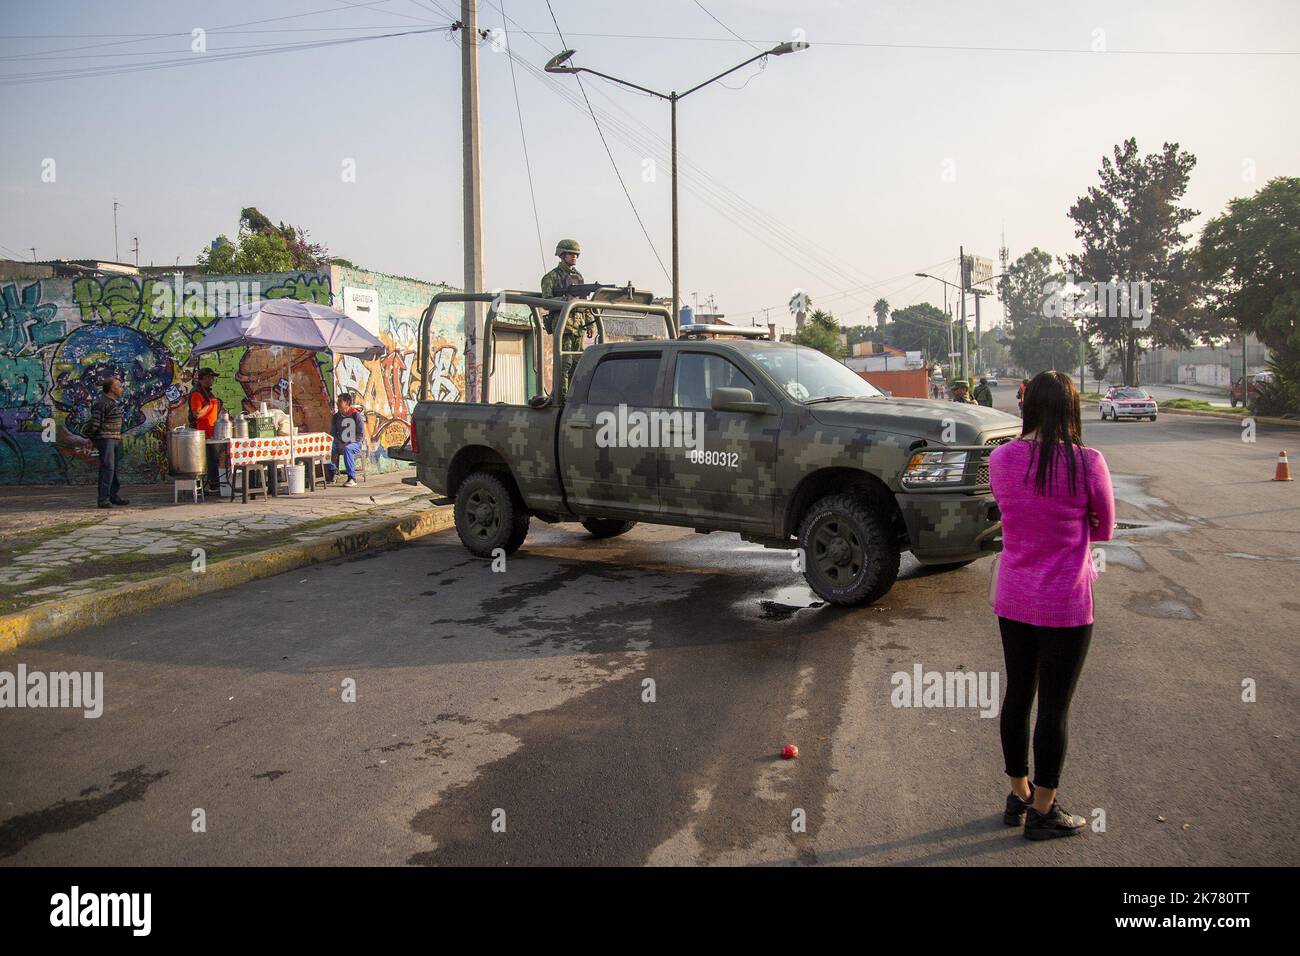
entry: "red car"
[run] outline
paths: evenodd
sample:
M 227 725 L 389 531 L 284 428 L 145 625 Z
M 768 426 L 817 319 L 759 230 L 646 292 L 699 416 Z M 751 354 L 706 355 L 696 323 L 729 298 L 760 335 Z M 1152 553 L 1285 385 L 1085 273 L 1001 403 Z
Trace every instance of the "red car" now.
M 1103 421 L 1108 418 L 1112 420 L 1148 418 L 1154 422 L 1157 418 L 1157 403 L 1143 388 L 1124 386 L 1110 386 L 1100 402 L 1100 414 Z
M 1247 404 L 1253 404 L 1258 399 L 1260 386 L 1273 381 L 1273 373 L 1269 371 L 1249 374 L 1249 397 Z M 1230 405 L 1235 408 L 1242 400 L 1242 380 L 1238 379 L 1230 388 Z

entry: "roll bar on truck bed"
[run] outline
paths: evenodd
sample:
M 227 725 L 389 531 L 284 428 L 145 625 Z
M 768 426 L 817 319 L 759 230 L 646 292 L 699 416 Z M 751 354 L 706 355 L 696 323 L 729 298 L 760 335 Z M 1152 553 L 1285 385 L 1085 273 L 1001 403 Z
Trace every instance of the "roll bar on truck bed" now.
M 562 398 L 567 385 L 563 380 L 562 368 L 565 358 L 580 356 L 583 352 L 563 350 L 563 332 L 572 313 L 590 312 L 587 322 L 596 326 L 598 343 L 606 341 L 605 313 L 615 316 L 662 317 L 666 339 L 677 338 L 676 325 L 668 307 L 613 297 L 624 290 L 612 289 L 610 298 L 569 300 L 545 297 L 533 292 L 506 290 L 494 293 L 439 293 L 433 297 L 421 316 L 419 324 L 419 401 L 428 401 L 429 326 L 438 306 L 445 303 L 486 303 L 488 307 L 481 343 L 483 361 L 480 362 L 480 403 L 490 403 L 490 379 L 495 367 L 495 333 L 500 311 L 507 305 L 527 306 L 533 332 L 532 367 L 540 375 L 543 355 L 542 340 L 544 333 L 543 314 L 559 313 L 552 327 L 552 389 L 548 404 Z

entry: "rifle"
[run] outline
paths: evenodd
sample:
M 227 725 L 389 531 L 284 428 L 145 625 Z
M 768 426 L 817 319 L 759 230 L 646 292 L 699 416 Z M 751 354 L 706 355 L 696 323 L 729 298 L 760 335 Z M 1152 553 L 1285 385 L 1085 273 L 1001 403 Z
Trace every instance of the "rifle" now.
M 616 288 L 615 284 L 593 283 L 571 285 L 554 291 L 553 298 L 563 298 L 569 296 L 584 299 L 601 289 Z

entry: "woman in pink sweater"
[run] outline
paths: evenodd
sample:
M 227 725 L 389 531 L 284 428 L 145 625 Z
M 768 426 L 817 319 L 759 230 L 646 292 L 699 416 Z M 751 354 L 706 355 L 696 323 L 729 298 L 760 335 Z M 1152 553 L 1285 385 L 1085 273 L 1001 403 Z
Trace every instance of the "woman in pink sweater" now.
M 1044 839 L 1081 833 L 1087 821 L 1060 808 L 1055 799 L 1067 745 L 1069 705 L 1091 640 L 1093 622 L 1091 541 L 1109 541 L 1114 529 L 1114 499 L 1107 465 L 1099 451 L 1083 446 L 1079 395 L 1067 373 L 1045 370 L 1034 377 L 1025 392 L 1021 438 L 996 448 L 989 458 L 990 484 L 1002 515 L 1003 541 L 994 600 L 1005 655 L 1007 687 L 1001 711 L 1001 736 L 1006 774 L 1012 779 L 1003 820 L 1009 825 L 1024 825 L 1027 839 Z M 1036 692 L 1039 709 L 1033 739 L 1035 778 L 1032 788 L 1028 779 L 1029 719 Z

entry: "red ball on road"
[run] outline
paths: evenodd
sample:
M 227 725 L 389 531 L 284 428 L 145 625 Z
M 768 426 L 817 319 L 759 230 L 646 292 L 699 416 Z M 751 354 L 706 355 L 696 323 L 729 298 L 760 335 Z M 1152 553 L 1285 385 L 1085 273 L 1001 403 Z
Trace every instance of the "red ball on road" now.
M 781 754 L 783 759 L 796 759 L 799 755 L 799 750 L 796 744 L 788 744 L 783 747 Z

